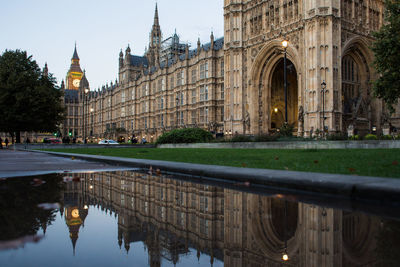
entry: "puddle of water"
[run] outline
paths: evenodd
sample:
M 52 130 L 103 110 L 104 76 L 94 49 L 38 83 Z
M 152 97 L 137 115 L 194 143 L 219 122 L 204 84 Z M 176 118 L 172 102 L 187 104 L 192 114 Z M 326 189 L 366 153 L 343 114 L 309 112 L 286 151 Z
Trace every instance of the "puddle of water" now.
M 340 209 L 336 205 L 318 204 L 314 201 L 301 202 L 295 197 L 258 189 L 256 194 L 248 184 L 211 185 L 166 177 L 157 172 L 153 174 L 128 171 L 115 171 L 100 173 L 58 174 L 31 177 L 13 178 L 0 180 L 0 216 L 2 223 L 0 230 L 0 262 L 6 266 L 201 266 L 277 266 L 283 263 L 289 266 L 396 266 L 400 260 L 400 222 L 393 212 L 388 217 L 380 212 L 380 216 Z

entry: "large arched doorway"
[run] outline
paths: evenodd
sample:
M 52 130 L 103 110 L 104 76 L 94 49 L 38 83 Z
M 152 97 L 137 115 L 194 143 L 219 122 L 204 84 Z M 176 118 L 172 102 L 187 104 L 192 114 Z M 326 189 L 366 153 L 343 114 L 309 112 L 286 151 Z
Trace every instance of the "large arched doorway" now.
M 284 59 L 282 58 L 277 62 L 272 75 L 270 83 L 271 92 L 270 105 L 271 108 L 270 113 L 270 128 L 273 132 L 280 128 L 284 124 L 285 120 L 285 105 L 284 82 Z M 298 90 L 297 73 L 294 65 L 291 61 L 287 59 L 287 113 L 288 117 L 287 119 L 289 124 L 294 126 L 296 131 L 297 124 L 298 110 Z
M 354 129 L 354 134 L 359 134 L 363 135 L 370 132 L 372 119 L 371 101 L 370 90 L 370 71 L 368 65 L 368 61 L 361 49 L 355 44 L 354 44 L 348 48 L 342 59 L 342 115 L 342 126 L 345 131 L 351 127 Z

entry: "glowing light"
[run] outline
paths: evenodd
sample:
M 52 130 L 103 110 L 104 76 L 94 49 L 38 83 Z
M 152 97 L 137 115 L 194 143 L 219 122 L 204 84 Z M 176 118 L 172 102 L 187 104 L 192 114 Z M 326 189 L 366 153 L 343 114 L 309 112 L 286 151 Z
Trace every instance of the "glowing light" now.
M 285 253 L 284 253 L 282 257 L 283 262 L 284 261 L 288 261 L 289 259 L 288 255 Z
M 278 112 L 278 108 L 274 108 L 274 112 L 277 113 Z
M 282 46 L 285 48 L 287 48 L 288 44 L 288 42 L 289 41 L 286 40 L 282 41 Z
M 93 185 L 91 185 L 90 184 L 89 189 L 93 189 Z
M 88 208 L 88 206 L 86 205 L 84 205 L 84 209 L 87 210 Z

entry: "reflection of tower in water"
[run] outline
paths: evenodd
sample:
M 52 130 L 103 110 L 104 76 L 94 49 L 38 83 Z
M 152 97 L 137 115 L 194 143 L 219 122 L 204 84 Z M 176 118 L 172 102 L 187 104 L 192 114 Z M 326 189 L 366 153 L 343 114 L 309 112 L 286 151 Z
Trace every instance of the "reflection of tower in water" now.
M 79 235 L 80 226 L 84 227 L 84 222 L 88 214 L 88 207 L 85 202 L 84 198 L 83 187 L 80 179 L 76 179 L 77 182 L 71 182 L 66 184 L 66 188 L 64 192 L 63 202 L 64 210 L 65 221 L 69 229 L 69 235 L 72 243 L 73 251 L 74 256 L 75 252 L 76 245 Z

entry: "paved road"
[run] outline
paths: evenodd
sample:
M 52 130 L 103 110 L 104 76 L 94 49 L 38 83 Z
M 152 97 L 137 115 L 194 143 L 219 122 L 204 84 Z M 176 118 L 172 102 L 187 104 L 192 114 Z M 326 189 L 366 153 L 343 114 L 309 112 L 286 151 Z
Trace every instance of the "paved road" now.
M 11 149 L 0 149 L 0 177 L 4 178 L 7 177 L 13 177 L 44 174 L 49 173 L 69 171 L 78 172 L 82 172 L 90 170 L 94 170 L 98 171 L 105 170 L 121 170 L 122 168 L 104 163 L 100 162 L 96 162 L 77 159 L 53 156 L 48 154 L 20 151 L 15 151 Z

